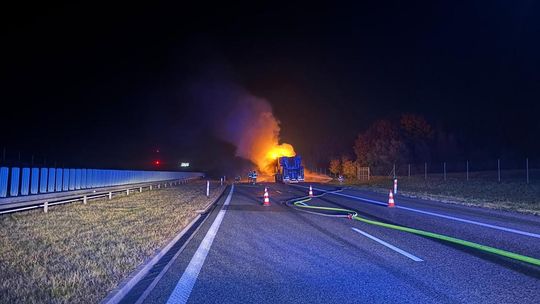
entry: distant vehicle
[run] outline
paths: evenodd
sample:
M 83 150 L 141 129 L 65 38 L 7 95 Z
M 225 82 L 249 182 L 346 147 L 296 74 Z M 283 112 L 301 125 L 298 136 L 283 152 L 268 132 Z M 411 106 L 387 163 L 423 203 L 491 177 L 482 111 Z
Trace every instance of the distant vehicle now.
M 302 165 L 300 156 L 286 157 L 280 157 L 278 160 L 279 167 L 276 167 L 277 173 L 276 171 L 275 178 L 276 182 L 293 183 L 304 181 L 304 168 Z
M 240 181 L 241 183 L 241 176 L 236 176 L 235 178 L 235 182 L 239 183 Z
M 253 183 L 251 184 L 255 184 L 257 180 L 257 173 L 254 169 L 254 171 L 250 171 L 250 173 L 248 173 L 248 182 Z

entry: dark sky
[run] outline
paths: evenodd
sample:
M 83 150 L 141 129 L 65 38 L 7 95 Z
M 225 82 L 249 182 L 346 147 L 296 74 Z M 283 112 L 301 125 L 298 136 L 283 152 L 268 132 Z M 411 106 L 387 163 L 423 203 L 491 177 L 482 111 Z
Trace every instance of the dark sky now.
M 540 5 L 537 1 L 400 1 L 394 2 L 374 1 L 370 4 L 341 5 L 333 1 L 327 5 L 257 4 L 254 0 L 249 4 L 233 4 L 190 6 L 185 4 L 152 6 L 80 4 L 7 7 L 3 12 L 1 86 L 2 114 L 0 121 L 2 143 L 6 148 L 8 159 L 28 160 L 33 153 L 37 162 L 47 159 L 67 166 L 149 168 L 152 160 L 159 156 L 170 169 L 178 160 L 189 160 L 200 170 L 211 170 L 228 163 L 235 148 L 215 138 L 209 127 L 209 117 L 184 89 L 202 74 L 213 74 L 215 66 L 226 67 L 228 77 L 253 94 L 268 99 L 281 123 L 283 140 L 292 144 L 312 162 L 345 152 L 351 153 L 355 136 L 377 119 L 413 112 L 423 115 L 437 128 L 453 134 L 460 139 L 461 155 L 476 152 L 487 157 L 536 155 L 540 152 L 538 116 L 540 109 Z

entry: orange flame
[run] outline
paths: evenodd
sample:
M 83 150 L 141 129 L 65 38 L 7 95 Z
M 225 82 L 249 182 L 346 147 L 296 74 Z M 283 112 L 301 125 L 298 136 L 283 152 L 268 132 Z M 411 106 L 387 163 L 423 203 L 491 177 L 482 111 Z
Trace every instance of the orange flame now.
M 258 167 L 260 171 L 266 174 L 270 175 L 274 173 L 274 167 L 278 158 L 284 156 L 289 156 L 287 157 L 295 156 L 296 154 L 292 145 L 286 143 L 280 144 L 275 143 L 271 143 L 267 146 L 263 145 L 262 147 L 263 149 L 261 154 L 265 156 L 255 160 Z

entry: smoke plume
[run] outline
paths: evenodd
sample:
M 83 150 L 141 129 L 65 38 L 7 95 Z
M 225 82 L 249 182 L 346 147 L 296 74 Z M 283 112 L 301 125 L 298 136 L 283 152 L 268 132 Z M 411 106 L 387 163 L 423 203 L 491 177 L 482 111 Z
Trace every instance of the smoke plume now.
M 192 87 L 193 96 L 200 101 L 204 111 L 211 116 L 214 134 L 219 138 L 234 145 L 236 149 L 236 155 L 251 161 L 264 173 L 273 174 L 275 160 L 281 156 L 294 156 L 295 152 L 292 146 L 286 143 L 280 143 L 280 123 L 273 114 L 272 108 L 268 101 L 263 98 L 255 96 L 242 87 L 230 81 L 218 80 L 214 79 L 201 82 Z

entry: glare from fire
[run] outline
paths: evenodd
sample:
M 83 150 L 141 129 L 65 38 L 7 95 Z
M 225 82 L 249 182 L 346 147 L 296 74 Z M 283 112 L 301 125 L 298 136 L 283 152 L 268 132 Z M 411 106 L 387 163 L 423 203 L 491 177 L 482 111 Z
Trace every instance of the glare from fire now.
M 260 158 L 256 160 L 256 164 L 263 173 L 270 175 L 274 173 L 274 167 L 278 158 L 284 156 L 290 157 L 296 155 L 296 154 L 292 145 L 285 143 L 281 144 L 277 144 L 277 142 L 273 143 L 270 143 L 270 145 L 262 147 L 264 155 Z

